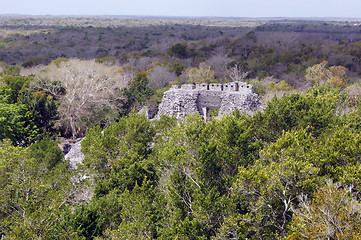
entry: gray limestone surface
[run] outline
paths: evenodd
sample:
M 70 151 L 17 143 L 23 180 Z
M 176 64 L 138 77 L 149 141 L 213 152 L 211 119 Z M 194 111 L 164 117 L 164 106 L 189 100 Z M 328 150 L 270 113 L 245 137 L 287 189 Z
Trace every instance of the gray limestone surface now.
M 74 169 L 78 168 L 77 167 L 77 164 L 82 162 L 83 158 L 84 160 L 84 155 L 81 151 L 81 142 L 82 140 L 79 141 L 73 144 L 72 145 L 69 151 L 64 157 L 65 159 L 69 159 L 71 167 Z

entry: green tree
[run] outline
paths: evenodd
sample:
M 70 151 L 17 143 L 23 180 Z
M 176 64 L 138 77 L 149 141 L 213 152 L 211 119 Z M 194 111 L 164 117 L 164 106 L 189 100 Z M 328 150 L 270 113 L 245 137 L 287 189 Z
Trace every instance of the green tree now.
M 44 164 L 45 167 L 46 165 L 47 170 L 50 170 L 59 164 L 63 162 L 64 158 L 64 154 L 63 153 L 58 146 L 57 143 L 48 138 L 46 138 L 33 144 L 29 146 L 29 157 L 35 159 L 40 163 L 38 164 Z
M 35 92 L 29 92 L 21 98 L 21 102 L 27 105 L 31 112 L 34 117 L 33 123 L 39 128 L 39 134 L 43 137 L 53 136 L 57 134 L 56 123 L 59 119 L 58 109 L 59 103 L 54 97 L 41 91 L 37 91 Z
M 313 194 L 309 201 L 305 195 L 299 196 L 300 206 L 294 210 L 294 216 L 290 233 L 288 239 L 359 239 L 361 236 L 361 206 L 359 202 L 350 195 L 349 189 L 343 189 L 337 184 L 333 184 L 330 179 L 325 186 L 319 188 L 318 191 Z
M 0 140 L 7 138 L 11 139 L 14 145 L 27 145 L 30 143 L 35 141 L 38 137 L 39 130 L 33 122 L 34 118 L 31 111 L 29 111 L 26 105 L 17 103 L 13 104 L 0 103 Z
M 357 171 L 359 168 L 360 162 L 359 157 L 361 154 L 360 150 L 361 148 L 361 136 L 358 130 L 354 130 L 347 125 L 341 126 L 337 125 L 319 136 L 317 143 L 314 148 L 318 150 L 310 154 L 309 160 L 320 169 L 319 175 L 326 177 L 347 185 L 352 185 L 356 188 L 354 190 L 360 193 L 361 189 L 361 180 Z
M 210 83 L 215 81 L 214 75 L 214 71 L 212 71 L 210 66 L 209 66 L 204 63 L 200 63 L 198 68 L 193 68 L 187 69 L 187 83 L 197 84 L 206 83 Z
M 186 67 L 184 63 L 182 61 L 178 60 L 177 60 L 173 62 L 170 67 L 170 71 L 175 73 L 178 76 L 180 76 L 185 68 Z
M 10 94 L 10 98 L 8 103 L 16 103 L 20 101 L 22 96 L 25 95 L 28 90 L 28 86 L 30 81 L 32 80 L 33 76 L 17 76 L 7 75 L 3 77 L 2 77 L 0 81 L 0 83 L 6 85 L 2 87 L 7 87 L 9 90 L 8 94 Z
M 315 136 L 320 135 L 326 128 L 331 126 L 339 121 L 338 110 L 339 104 L 343 102 L 344 96 L 339 90 L 331 88 L 327 86 L 320 86 L 311 89 L 304 93 L 296 93 L 282 96 L 281 98 L 275 97 L 268 103 L 263 112 L 257 112 L 252 120 L 255 128 L 259 137 L 265 141 L 274 141 L 281 135 L 283 131 L 289 131 L 293 129 L 299 129 L 304 128 Z
M 248 168 L 240 167 L 238 177 L 232 188 L 232 198 L 238 202 L 235 211 L 237 215 L 233 213 L 228 217 L 225 220 L 223 229 L 232 228 L 235 235 L 242 235 L 248 238 L 256 239 L 263 238 L 275 239 L 279 236 L 285 237 L 287 234 L 287 227 L 292 218 L 291 205 L 297 203 L 297 196 L 303 193 L 307 193 L 312 192 L 318 182 L 317 174 L 319 170 L 308 161 L 308 150 L 312 145 L 313 139 L 307 134 L 305 130 L 299 130 L 289 133 L 285 133 L 274 143 L 262 151 L 260 159 L 256 161 L 255 165 Z M 239 219 L 235 222 L 234 223 L 234 219 Z
M 305 77 L 311 85 L 317 85 L 325 83 L 329 83 L 333 86 L 338 87 L 346 87 L 349 82 L 350 81 L 346 74 L 347 73 L 347 69 L 345 67 L 341 66 L 335 66 L 327 67 L 328 63 L 327 61 L 326 61 L 321 62 L 321 63 L 308 68 L 307 69 L 306 71 L 307 73 Z
M 129 113 L 134 107 L 138 107 L 151 97 L 154 93 L 154 92 L 150 87 L 149 85 L 148 74 L 146 71 L 140 71 L 134 79 L 133 79 L 129 82 L 129 86 L 123 90 L 123 92 L 126 98 L 124 105 L 124 112 Z
M 166 211 L 164 208 L 164 202 L 162 196 L 152 184 L 151 181 L 144 180 L 141 186 L 136 185 L 132 191 L 126 190 L 119 195 L 118 201 L 122 208 L 119 213 L 122 222 L 116 227 L 113 230 L 109 229 L 104 233 L 104 239 L 125 239 L 123 240 L 132 239 L 155 239 L 159 237 L 164 227 L 163 224 Z
M 7 66 L 0 74 L 0 76 L 19 76 L 20 74 L 20 70 L 22 69 L 18 66 Z
M 191 53 L 189 48 L 186 42 L 182 43 L 178 43 L 172 46 L 168 49 L 168 54 L 172 56 L 174 56 L 180 58 L 187 58 L 189 57 Z
M 65 221 L 63 225 L 80 236 L 86 239 L 93 239 L 98 236 L 102 236 L 103 232 L 107 229 L 109 230 L 116 228 L 120 224 L 122 220 L 120 216 L 120 211 L 122 210 L 122 206 L 119 202 L 119 194 L 113 192 L 105 196 L 98 198 L 93 198 L 89 203 L 76 206 L 73 212 L 69 212 L 66 216 Z
M 1 114 L 0 120 L 1 124 L 0 139 L 9 138 L 17 145 L 27 145 L 32 142 L 43 137 L 44 135 L 48 136 L 54 134 L 55 130 L 53 126 L 57 116 L 57 104 L 54 99 L 43 92 L 33 92 L 28 87 L 29 83 L 34 78 L 31 76 L 3 76 L 0 81 L 0 110 Z
M 0 196 L 0 230 L 1 234 L 10 239 L 29 239 L 33 238 L 46 239 L 53 239 L 59 236 L 71 238 L 77 235 L 73 232 L 69 232 L 59 227 L 60 217 L 64 211 L 68 211 L 77 189 L 79 179 L 75 179 L 70 171 L 69 173 L 68 164 L 62 161 L 53 166 L 49 166 L 48 161 L 42 161 L 42 156 L 48 155 L 47 150 L 39 148 L 30 150 L 29 148 L 17 147 L 12 146 L 9 141 L 4 141 L 0 143 L 0 182 L 2 190 Z M 58 155 L 62 157 L 62 153 L 58 151 Z M 30 155 L 33 155 L 40 158 L 34 158 Z
M 205 123 L 199 115 L 188 116 L 186 120 L 166 130 L 163 135 L 155 145 L 153 154 L 161 167 L 162 175 L 158 183 L 165 193 L 170 208 L 170 228 L 164 233 L 166 238 L 181 237 L 188 239 L 205 239 L 215 235 L 228 208 L 229 201 L 226 196 L 235 179 L 238 172 L 238 167 L 251 165 L 258 156 L 258 151 L 261 145 L 257 140 L 252 138 L 252 130 L 245 120 L 246 116 L 234 114 L 236 115 L 225 116 L 222 120 Z
M 150 121 L 144 116 L 133 112 L 127 116 L 122 117 L 118 122 L 111 125 L 102 130 L 99 126 L 87 131 L 86 137 L 82 142 L 82 151 L 84 152 L 85 156 L 83 163 L 93 173 L 95 173 L 98 179 L 107 179 L 113 167 L 120 167 L 124 164 L 132 164 L 139 160 L 147 158 L 151 151 L 150 147 L 154 136 L 154 128 Z M 143 180 L 137 183 L 141 184 Z
M 145 115 L 139 115 L 134 111 L 127 116 L 123 116 L 118 122 L 108 126 L 103 131 L 99 126 L 87 131 L 86 137 L 82 142 L 82 150 L 85 155 L 83 170 L 90 175 L 95 184 L 94 189 L 94 195 L 91 202 L 84 206 L 77 208 L 73 215 L 70 215 L 71 227 L 81 235 L 87 238 L 101 237 L 106 229 L 108 229 L 105 235 L 118 236 L 117 229 L 124 229 L 120 232 L 126 236 L 131 237 L 133 232 L 139 227 L 137 221 L 133 221 L 136 215 L 131 215 L 134 211 L 140 213 L 139 217 L 143 217 L 144 211 L 149 207 L 148 202 L 142 202 L 146 197 L 151 198 L 150 193 L 154 191 L 153 186 L 157 180 L 156 170 L 154 160 L 150 158 L 151 150 L 151 144 L 155 136 L 155 128 Z M 124 232 L 124 231 L 129 228 L 129 233 Z M 138 205 L 133 207 L 133 203 Z M 142 207 L 142 211 L 138 210 Z

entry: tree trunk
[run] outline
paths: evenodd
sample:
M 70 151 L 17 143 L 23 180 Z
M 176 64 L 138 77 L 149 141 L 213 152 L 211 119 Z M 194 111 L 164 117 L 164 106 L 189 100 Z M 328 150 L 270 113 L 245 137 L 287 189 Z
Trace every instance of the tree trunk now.
M 69 117 L 69 121 L 72 133 L 72 139 L 75 139 L 77 134 L 76 126 L 75 125 L 75 121 L 74 117 L 70 116 L 72 117 Z

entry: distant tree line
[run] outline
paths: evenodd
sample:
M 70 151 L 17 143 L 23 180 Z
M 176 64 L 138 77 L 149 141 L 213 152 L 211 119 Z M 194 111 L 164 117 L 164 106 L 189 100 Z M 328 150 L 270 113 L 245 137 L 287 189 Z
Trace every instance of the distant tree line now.
M 211 66 L 217 80 L 222 82 L 226 79 L 225 68 L 238 64 L 244 72 L 249 72 L 248 77 L 262 79 L 269 76 L 285 81 L 295 87 L 304 85 L 305 70 L 309 67 L 324 61 L 328 61 L 330 65 L 341 65 L 346 67 L 352 77 L 358 77 L 361 72 L 360 53 L 361 39 L 360 35 L 361 27 L 357 25 L 333 22 L 324 23 L 312 21 L 296 22 L 267 23 L 256 27 L 215 27 L 199 25 L 174 24 L 131 27 L 68 27 L 32 26 L 32 31 L 26 32 L 26 27 L 16 26 L 5 26 L 11 30 L 8 34 L 0 35 L 0 60 L 10 65 L 21 65 L 27 68 L 49 63 L 59 58 L 71 58 L 92 59 L 112 65 L 122 66 L 128 64 L 135 67 L 139 71 L 145 70 L 151 62 L 162 62 L 167 69 L 183 79 L 188 68 L 197 67 L 200 63 L 204 62 Z

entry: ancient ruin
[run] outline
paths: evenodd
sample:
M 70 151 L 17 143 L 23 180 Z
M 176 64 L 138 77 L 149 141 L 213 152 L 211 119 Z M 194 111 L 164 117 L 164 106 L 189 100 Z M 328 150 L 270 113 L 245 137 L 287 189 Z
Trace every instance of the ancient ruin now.
M 179 119 L 184 119 L 187 114 L 193 114 L 196 112 L 203 116 L 206 121 L 209 120 L 209 108 L 218 108 L 218 116 L 221 117 L 229 113 L 233 112 L 236 108 L 242 111 L 253 112 L 260 108 L 261 103 L 258 95 L 253 92 L 253 86 L 242 82 L 237 81 L 224 84 L 210 83 L 212 84 L 201 84 L 193 85 L 195 84 L 174 85 L 167 91 L 164 93 L 162 101 L 159 106 L 159 111 L 155 119 L 159 118 L 160 115 L 165 114 L 171 116 L 175 116 Z

